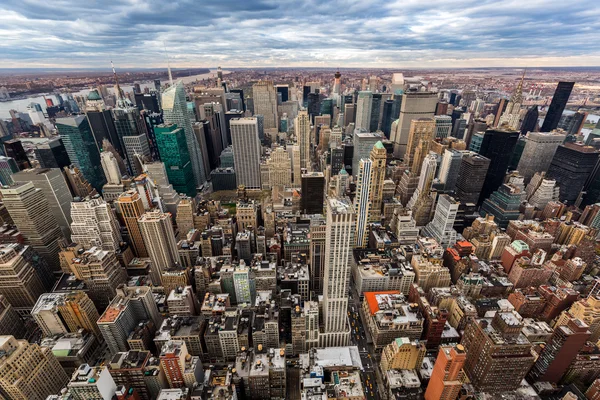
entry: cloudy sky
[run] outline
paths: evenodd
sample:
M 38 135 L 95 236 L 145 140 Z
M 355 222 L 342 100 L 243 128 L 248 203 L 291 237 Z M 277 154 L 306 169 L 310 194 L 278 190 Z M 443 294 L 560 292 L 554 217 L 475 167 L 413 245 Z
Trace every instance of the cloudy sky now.
M 116 0 L 1 0 L 0 5 L 0 67 L 104 67 L 112 59 L 118 67 L 156 67 L 165 65 L 163 41 L 168 49 L 174 67 L 249 67 L 272 66 L 380 67 L 575 66 L 600 66 L 600 8 L 595 0 L 387 0 Z

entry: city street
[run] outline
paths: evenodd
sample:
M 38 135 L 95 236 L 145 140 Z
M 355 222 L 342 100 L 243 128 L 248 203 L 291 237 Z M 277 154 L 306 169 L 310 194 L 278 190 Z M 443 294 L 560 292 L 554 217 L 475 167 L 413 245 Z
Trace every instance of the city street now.
M 364 325 L 361 319 L 359 311 L 360 303 L 357 297 L 351 294 L 349 301 L 349 305 L 348 314 L 351 332 L 351 344 L 358 347 L 364 370 L 361 374 L 363 387 L 365 391 L 365 397 L 369 400 L 377 400 L 381 399 L 376 373 L 377 366 L 373 354 L 372 348 L 368 343 Z

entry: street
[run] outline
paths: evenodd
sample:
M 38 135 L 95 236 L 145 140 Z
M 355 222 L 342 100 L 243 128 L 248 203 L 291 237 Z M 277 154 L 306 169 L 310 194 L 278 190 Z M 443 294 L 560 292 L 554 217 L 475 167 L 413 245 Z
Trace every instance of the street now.
M 356 295 L 350 294 L 348 314 L 351 332 L 351 343 L 358 347 L 364 370 L 361 374 L 363 388 L 365 392 L 365 396 L 367 400 L 377 400 L 381 399 L 379 388 L 376 372 L 377 367 L 373 349 L 368 343 L 364 325 L 361 319 L 359 311 L 360 303 Z

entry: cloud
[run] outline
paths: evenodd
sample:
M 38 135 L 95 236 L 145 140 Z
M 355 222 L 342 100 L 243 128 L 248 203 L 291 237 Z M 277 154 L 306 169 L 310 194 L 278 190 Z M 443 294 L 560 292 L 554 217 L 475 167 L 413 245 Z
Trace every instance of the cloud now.
M 163 43 L 168 47 L 172 65 L 178 67 L 256 67 L 261 66 L 428 67 L 600 65 L 600 14 L 594 0 L 578 0 L 567 3 L 555 0 L 428 0 L 394 0 L 386 1 L 364 0 L 220 0 L 215 2 L 146 0 L 86 1 L 62 0 L 3 0 L 0 9 L 0 67 L 104 67 L 112 58 L 119 67 L 158 67 L 166 64 Z

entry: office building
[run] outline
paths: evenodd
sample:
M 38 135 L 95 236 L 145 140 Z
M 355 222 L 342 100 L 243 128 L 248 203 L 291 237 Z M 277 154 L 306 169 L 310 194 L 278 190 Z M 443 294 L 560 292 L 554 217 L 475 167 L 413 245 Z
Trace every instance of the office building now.
M 11 335 L 18 339 L 24 339 L 27 333 L 27 329 L 23 321 L 13 306 L 8 301 L 4 295 L 0 294 L 0 331 L 7 335 Z
M 203 184 L 206 180 L 207 172 L 204 168 L 204 163 L 200 146 L 194 133 L 188 110 L 186 99 L 185 89 L 182 81 L 179 81 L 163 91 L 161 104 L 163 111 L 165 124 L 175 125 L 179 128 L 183 129 L 188 150 L 188 156 L 190 160 L 194 178 L 195 178 L 196 188 Z
M 525 137 L 525 146 L 522 155 L 518 164 L 517 169 L 524 179 L 525 184 L 529 182 L 536 172 L 547 172 L 557 149 L 564 141 L 566 137 L 565 133 L 560 131 L 544 132 L 537 132 L 529 131 Z
M 510 130 L 498 129 L 488 129 L 484 135 L 479 154 L 489 159 L 490 163 L 479 198 L 478 204 L 480 204 L 487 198 L 503 183 L 510 160 L 512 154 L 519 137 L 519 132 Z
M 370 127 L 371 115 L 372 111 L 373 95 L 373 91 L 360 91 L 358 94 L 356 109 L 356 113 L 355 128 L 363 130 L 366 132 L 371 132 Z
M 456 242 L 457 232 L 453 228 L 458 210 L 459 204 L 454 198 L 448 195 L 440 195 L 438 200 L 433 219 L 426 227 L 425 230 L 426 234 L 432 237 L 444 248 L 451 246 Z
M 561 117 L 566 106 L 575 83 L 576 82 L 559 82 L 556 89 L 551 103 L 546 114 L 541 130 L 543 132 L 549 132 L 557 128 Z
M 484 318 L 471 321 L 466 327 L 461 343 L 465 347 L 467 354 L 464 369 L 470 381 L 476 390 L 494 393 L 500 392 L 513 391 L 520 387 L 521 382 L 533 364 L 535 359 L 531 352 L 531 344 L 522 332 L 523 324 L 521 316 L 513 311 L 497 311 L 492 319 Z
M 300 151 L 300 168 L 304 168 L 308 170 L 312 170 L 311 157 L 311 147 L 310 130 L 311 132 L 310 119 L 307 110 L 300 110 L 295 120 L 294 125 L 296 134 L 296 138 Z
M 383 349 L 381 356 L 381 367 L 382 371 L 386 372 L 391 369 L 404 369 L 408 370 L 417 369 L 422 365 L 426 350 L 425 344 L 418 340 L 411 340 L 406 337 L 399 337 L 394 340 Z
M 560 201 L 569 204 L 575 204 L 586 182 L 590 177 L 597 162 L 600 153 L 593 147 L 575 143 L 566 143 L 558 147 L 551 162 L 546 175 L 547 179 L 553 179 L 560 188 L 560 193 L 559 197 Z
M 76 399 L 112 400 L 115 396 L 117 387 L 107 367 L 103 366 L 91 367 L 87 364 L 82 364 L 74 373 L 70 381 L 67 386 L 70 394 Z
M 165 166 L 169 182 L 178 193 L 183 193 L 193 198 L 196 194 L 196 184 L 193 178 L 192 164 L 189 153 L 184 129 L 172 124 L 168 125 L 164 124 L 154 128 L 156 141 L 161 160 Z
M 523 75 L 511 97 L 506 108 L 502 114 L 499 121 L 499 126 L 503 126 L 508 129 L 513 130 L 519 129 L 520 125 L 520 116 L 521 106 L 523 102 L 523 95 L 522 93 L 524 76 L 524 72 Z
M 32 182 L 35 187 L 41 190 L 48 203 L 50 212 L 55 218 L 62 231 L 63 236 L 68 238 L 71 233 L 69 227 L 71 220 L 70 209 L 73 198 L 70 191 L 64 176 L 60 169 L 29 169 L 18 172 L 13 175 L 13 182 L 22 183 Z
M 435 138 L 442 139 L 451 136 L 452 126 L 452 118 L 447 115 L 435 115 L 433 118 L 435 122 Z
M 37 301 L 31 312 L 33 318 L 45 336 L 49 336 L 66 333 L 77 333 L 80 329 L 84 329 L 98 337 L 100 333 L 97 324 L 99 315 L 95 305 L 85 292 L 79 291 L 74 291 L 69 293 L 46 293 L 40 296 Z
M 244 185 L 246 189 L 261 189 L 260 167 L 261 147 L 260 141 L 258 135 L 258 123 L 256 118 L 251 117 L 236 119 L 231 120 L 231 129 L 237 185 Z
M 425 400 L 453 400 L 457 398 L 465 380 L 463 368 L 467 357 L 464 345 L 458 344 L 454 346 L 440 346 L 438 354 L 425 394 Z
M 252 85 L 252 96 L 254 108 L 254 114 L 264 116 L 264 129 L 270 130 L 273 129 L 278 129 L 277 98 L 277 93 L 272 81 L 266 80 L 262 80 Z
M 25 340 L 18 340 L 11 336 L 0 336 L 0 387 L 4 395 L 11 399 L 18 400 L 45 400 L 48 396 L 60 393 L 61 389 L 66 386 L 70 380 L 50 348 L 41 348 L 36 344 L 31 344 Z
M 105 176 L 107 180 L 107 184 L 112 185 L 117 185 L 121 183 L 122 174 L 120 168 L 119 163 L 112 152 L 108 151 L 105 151 L 100 154 L 101 158 L 101 163 L 103 170 Z
M 122 240 L 121 236 L 119 223 L 110 205 L 105 202 L 100 196 L 92 198 L 80 199 L 71 203 L 71 215 L 72 219 L 71 228 L 73 241 L 82 245 L 87 248 L 96 247 L 106 250 L 115 252 L 119 251 Z
M 47 141 L 36 145 L 34 151 L 36 158 L 39 163 L 41 168 L 57 168 L 61 169 L 71 164 L 67 151 L 60 137 L 47 139 Z
M 148 252 L 138 224 L 138 220 L 145 212 L 144 206 L 138 191 L 130 190 L 121 194 L 116 201 L 117 206 L 126 227 L 130 244 L 132 245 L 135 255 L 139 257 L 148 257 Z
M 269 174 L 269 182 L 271 186 L 276 186 L 287 187 L 291 186 L 292 180 L 292 169 L 291 160 L 288 151 L 282 147 L 278 147 L 272 150 L 270 157 L 267 159 L 267 163 Z
M 19 171 L 19 169 L 14 159 L 9 157 L 0 156 L 0 184 L 5 185 L 10 185 L 14 183 L 12 176 L 15 173 Z
M 311 173 L 303 174 L 301 182 L 301 211 L 305 214 L 323 214 L 323 206 L 325 190 L 325 178 L 323 172 L 313 172 Z
M 532 105 L 527 111 L 525 115 L 521 124 L 520 131 L 521 135 L 525 135 L 531 132 L 537 131 L 538 125 L 539 114 L 537 105 Z
M 436 123 L 434 119 L 430 118 L 419 118 L 421 119 L 412 120 L 410 126 L 408 140 L 404 157 L 404 162 L 411 170 L 415 164 L 420 168 L 424 158 L 427 156 L 430 142 L 435 139 L 436 127 Z
M 518 186 L 511 184 L 503 184 L 500 188 L 491 194 L 489 198 L 484 200 L 480 212 L 482 216 L 493 216 L 497 224 L 501 228 L 506 229 L 510 221 L 519 219 L 520 213 L 519 207 L 525 199 L 525 192 Z
M 28 312 L 35 304 L 40 295 L 50 289 L 53 282 L 52 276 L 47 266 L 44 262 L 37 259 L 37 255 L 32 251 L 31 247 L 18 244 L 8 244 L 6 245 L 0 245 L 0 293 L 19 313 Z
M 159 211 L 151 211 L 143 214 L 138 221 L 141 233 L 152 263 L 152 271 L 151 275 L 152 281 L 158 284 L 161 280 L 162 273 L 179 263 L 179 258 L 172 221 L 170 213 L 163 213 Z
M 335 346 L 345 346 L 348 342 L 350 333 L 347 316 L 351 258 L 352 256 L 351 247 L 354 240 L 354 231 L 355 215 L 352 204 L 348 198 L 327 198 L 327 216 L 323 292 L 323 309 L 324 331 L 319 335 L 320 347 Z
M 356 176 L 358 173 L 358 169 L 360 160 L 364 158 L 369 158 L 372 150 L 376 143 L 381 141 L 383 139 L 382 135 L 378 133 L 361 132 L 354 130 L 352 142 L 353 144 L 352 161 L 352 174 Z
M 98 89 L 91 89 L 85 102 L 85 112 L 93 138 L 98 148 L 102 148 L 102 144 L 104 139 L 108 140 L 112 144 L 123 158 L 124 154 L 119 137 L 115 128 L 111 111 L 107 109 Z M 72 163 L 74 161 L 71 157 Z
M 70 160 L 76 167 L 80 169 L 87 181 L 99 192 L 106 181 L 102 168 L 100 158 L 100 152 L 101 144 L 95 141 L 88 120 L 84 116 L 81 115 L 72 117 L 58 118 L 55 123 Z
M 391 139 L 394 144 L 394 156 L 400 158 L 404 157 L 408 141 L 411 121 L 415 119 L 426 118 L 431 118 L 434 116 L 438 99 L 437 93 L 427 92 L 407 92 L 402 95 L 402 98 L 398 123 L 395 130 L 392 128 Z
M 4 151 L 7 157 L 13 159 L 18 167 L 18 169 L 26 169 L 31 168 L 31 164 L 24 149 L 21 141 L 17 139 L 12 139 L 4 141 Z
M 150 156 L 150 151 L 147 132 L 147 126 L 138 108 L 132 106 L 120 100 L 119 107 L 111 109 L 117 135 L 121 141 L 124 155 L 125 155 L 130 173 L 135 176 L 143 172 L 137 157 L 145 158 Z
M 558 383 L 589 338 L 590 336 L 589 326 L 582 321 L 576 318 L 570 318 L 563 324 L 555 326 L 554 332 L 541 351 L 535 363 L 529 372 L 527 377 L 530 382 L 545 382 Z
M 27 183 L 18 183 L 12 186 L 0 189 L 3 198 L 3 202 L 11 217 L 18 229 L 25 239 L 25 243 L 29 245 L 43 258 L 52 270 L 59 270 L 58 256 L 59 248 L 59 240 L 64 238 L 57 222 L 42 191 L 36 188 L 32 182 Z

